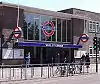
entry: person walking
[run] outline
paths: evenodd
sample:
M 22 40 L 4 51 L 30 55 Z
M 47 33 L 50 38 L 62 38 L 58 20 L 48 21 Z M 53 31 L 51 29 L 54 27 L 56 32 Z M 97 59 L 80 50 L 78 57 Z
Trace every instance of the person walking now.
M 90 64 L 90 59 L 89 54 L 86 54 L 85 61 L 86 63 L 85 64 L 88 69 Z

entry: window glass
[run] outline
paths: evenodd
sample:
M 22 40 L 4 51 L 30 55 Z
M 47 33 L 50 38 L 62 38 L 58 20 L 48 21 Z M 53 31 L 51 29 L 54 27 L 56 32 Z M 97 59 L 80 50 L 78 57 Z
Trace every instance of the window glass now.
M 57 41 L 61 42 L 61 19 L 57 19 Z
M 33 14 L 33 13 L 27 13 L 27 12 L 24 12 L 24 32 L 26 33 L 24 35 L 26 36 L 24 38 L 27 38 L 27 40 L 39 40 L 39 28 L 40 28 L 40 15 L 37 14 Z M 26 35 L 25 35 L 26 34 Z
M 92 54 L 92 49 L 90 49 L 90 54 Z
M 98 22 L 94 22 L 90 21 L 89 24 L 89 32 L 93 33 L 98 32 L 96 33 L 100 33 L 100 26 Z
M 47 23 L 46 25 L 43 24 L 47 21 L 48 21 L 52 22 L 54 25 L 54 29 L 55 27 L 55 23 L 56 22 L 52 21 L 52 17 L 48 16 L 43 16 L 42 14 L 41 19 L 41 27 L 43 27 L 44 29 L 41 28 L 42 32 L 41 30 L 41 40 L 46 41 L 52 41 L 52 36 L 46 36 L 43 31 L 44 30 L 46 30 L 47 33 L 50 33 L 52 29 L 52 28 L 51 24 Z M 53 40 L 54 40 L 54 39 L 53 38 Z
M 34 36 L 33 34 L 34 40 L 39 40 L 39 35 L 40 23 L 40 16 L 39 15 L 35 15 L 34 18 Z
M 24 19 L 23 26 L 23 27 L 22 30 L 23 28 L 24 39 L 27 39 L 27 23 Z
M 97 23 L 93 22 L 93 27 L 92 32 L 96 32 L 96 24 Z
M 92 22 L 90 20 L 89 25 L 89 32 L 92 32 Z
M 57 33 L 56 28 L 56 19 L 52 19 L 52 21 L 55 26 L 54 32 L 55 31 L 53 35 L 52 36 L 52 41 L 56 41 L 56 31 Z
M 24 12 L 24 17 L 25 23 L 24 26 L 26 24 L 25 28 L 26 27 L 25 29 L 27 30 L 24 32 L 27 32 L 27 40 L 33 40 L 34 28 L 34 14 L 30 13 Z
M 99 23 L 96 23 L 97 33 L 100 33 L 100 27 Z
M 62 20 L 62 42 L 66 42 L 66 20 Z

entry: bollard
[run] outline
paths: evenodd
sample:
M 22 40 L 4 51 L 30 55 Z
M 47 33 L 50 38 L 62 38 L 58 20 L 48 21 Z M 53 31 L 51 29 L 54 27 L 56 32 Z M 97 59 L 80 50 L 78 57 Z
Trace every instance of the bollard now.
M 49 63 L 48 65 L 48 79 L 49 77 Z
M 27 79 L 27 75 L 26 77 L 27 71 L 27 66 L 26 64 L 25 71 L 25 80 Z
M 67 65 L 67 78 L 68 76 L 68 63 Z
M 72 63 L 72 77 L 74 72 L 74 67 Z
M 41 78 L 43 75 L 43 65 L 41 65 Z
M 9 79 L 11 80 L 11 68 L 10 66 L 10 71 L 9 75 L 10 75 Z
M 14 67 L 13 69 L 13 78 L 14 76 Z
M 70 63 L 68 66 L 68 74 L 70 75 L 71 70 L 70 69 Z
M 21 80 L 22 78 L 22 65 L 21 67 Z
M 80 63 L 80 75 L 82 72 L 82 65 Z
M 54 77 L 53 67 L 53 63 L 52 66 L 52 74 Z
M 85 71 L 84 67 L 85 69 L 85 61 L 84 64 L 82 68 L 83 68 L 83 75 Z
M 1 64 L 2 72 L 2 79 L 3 77 L 3 66 Z
M 31 67 L 31 78 L 33 78 L 34 74 L 34 69 L 35 68 Z
M 34 66 L 33 68 L 33 77 L 34 75 Z
M 52 65 L 50 63 L 50 78 L 52 73 L 51 70 L 52 72 L 51 67 Z

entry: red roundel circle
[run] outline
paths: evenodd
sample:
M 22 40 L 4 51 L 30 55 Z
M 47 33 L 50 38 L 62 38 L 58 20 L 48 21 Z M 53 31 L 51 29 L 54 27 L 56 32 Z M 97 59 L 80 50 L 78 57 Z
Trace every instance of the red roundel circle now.
M 81 37 L 81 41 L 85 43 L 86 42 L 87 42 L 89 38 L 87 34 L 82 34 Z
M 47 32 L 46 29 L 42 28 L 44 34 L 49 37 L 50 35 L 51 37 L 54 33 L 54 26 L 53 22 L 49 21 L 45 21 L 43 24 L 43 28 L 44 27 L 48 24 L 50 24 L 52 29 L 50 33 Z
M 23 30 L 20 28 L 22 27 L 16 27 L 14 30 L 14 32 Z M 19 34 L 14 34 L 14 37 L 18 39 L 20 36 L 21 38 L 21 33 Z

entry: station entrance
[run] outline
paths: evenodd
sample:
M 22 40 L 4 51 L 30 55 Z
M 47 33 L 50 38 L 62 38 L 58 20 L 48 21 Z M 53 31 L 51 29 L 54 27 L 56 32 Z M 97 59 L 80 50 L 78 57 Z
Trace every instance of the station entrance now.
M 27 41 L 28 42 L 18 42 L 18 46 L 24 46 L 24 53 L 25 55 L 23 56 L 27 55 L 28 52 L 30 52 L 30 63 L 33 64 L 37 64 L 52 63 L 66 63 L 64 62 L 69 63 L 74 61 L 74 49 L 77 48 L 82 48 L 82 47 L 81 45 L 77 45 L 69 43 L 57 43 L 43 42 L 33 42 L 35 41 L 31 42 Z
M 67 49 L 57 48 L 43 47 L 39 48 L 41 47 L 34 47 L 36 48 L 32 47 L 26 47 L 24 51 L 26 55 L 29 51 L 31 53 L 30 57 L 31 55 L 30 63 L 32 64 L 37 63 L 35 64 L 46 63 L 63 63 L 65 60 L 66 58 L 66 62 L 70 62 L 70 56 L 69 58 L 70 54 L 69 51 L 71 50 Z M 35 48 L 35 53 L 34 51 Z

